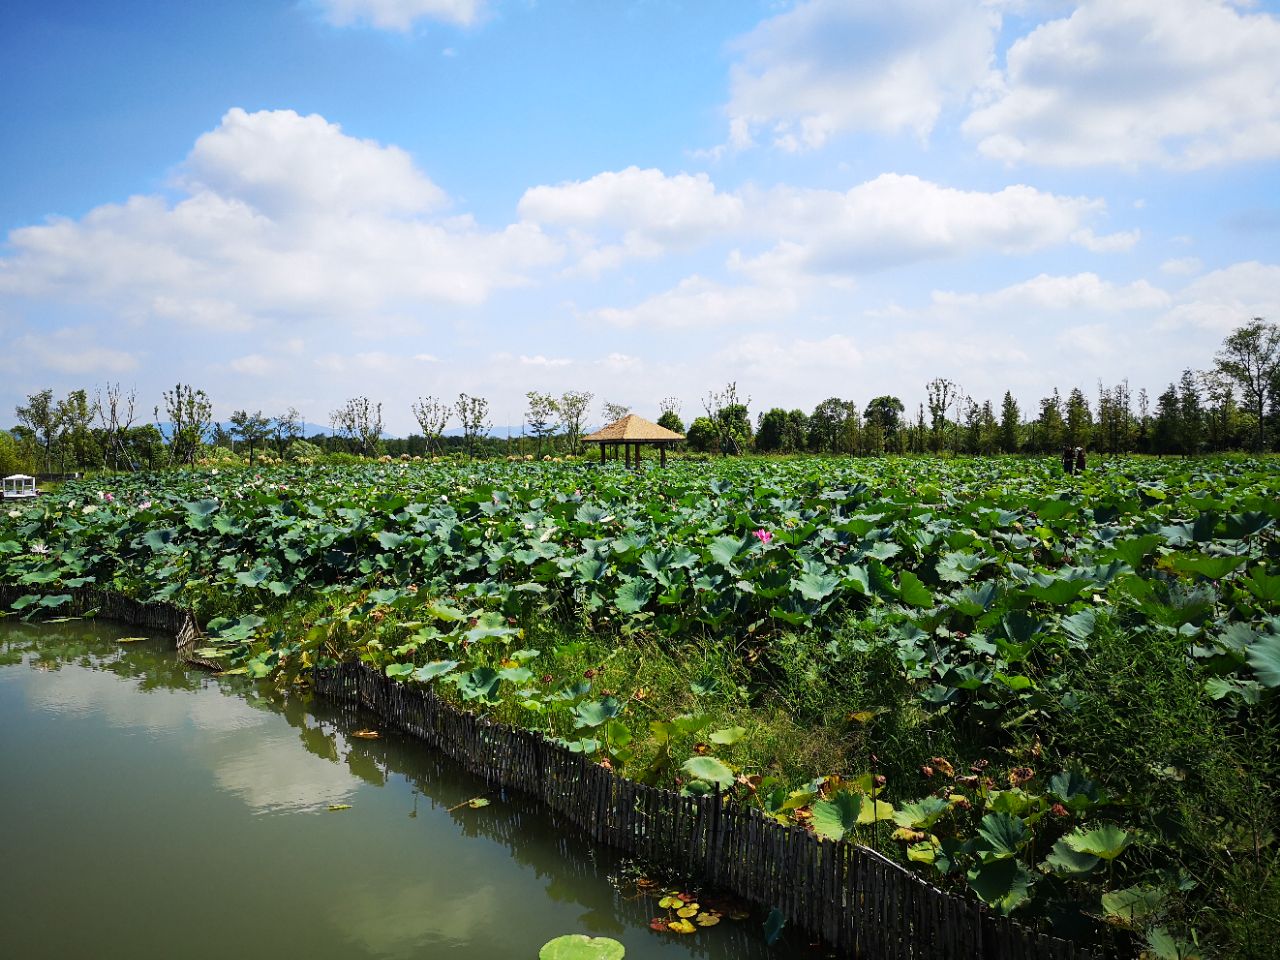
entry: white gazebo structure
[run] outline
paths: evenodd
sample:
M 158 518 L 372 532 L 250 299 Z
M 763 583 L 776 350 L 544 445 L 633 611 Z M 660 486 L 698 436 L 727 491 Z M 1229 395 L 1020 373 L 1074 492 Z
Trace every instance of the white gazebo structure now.
M 38 496 L 39 492 L 36 486 L 36 482 L 34 477 L 22 474 L 15 474 L 4 478 L 0 483 L 2 483 L 2 498 L 6 500 L 15 499 L 29 499 Z

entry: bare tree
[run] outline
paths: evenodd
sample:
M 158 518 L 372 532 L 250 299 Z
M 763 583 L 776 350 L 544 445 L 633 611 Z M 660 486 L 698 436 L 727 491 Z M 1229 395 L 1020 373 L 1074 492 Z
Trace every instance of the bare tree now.
M 628 415 L 631 411 L 630 406 L 623 404 L 611 402 L 604 402 L 602 409 L 603 416 L 606 424 L 613 423 Z
M 365 397 L 356 397 L 346 401 L 343 407 L 332 412 L 330 416 L 330 424 L 352 444 L 360 455 L 365 456 L 375 452 L 383 431 L 382 406 L 380 402 L 375 404 Z
M 590 403 L 594 397 L 593 393 L 582 391 L 571 391 L 563 394 L 558 402 L 561 418 L 570 452 L 575 453 L 579 450 L 583 424 Z
M 441 439 L 452 413 L 451 407 L 433 396 L 425 396 L 414 402 L 411 407 L 414 416 L 418 423 L 429 453 L 439 453 L 441 449 Z
M 461 392 L 455 405 L 462 427 L 467 456 L 474 456 L 475 444 L 479 436 L 487 435 L 492 428 L 492 424 L 489 420 L 489 404 L 486 398 L 470 396 Z
M 739 398 L 735 382 L 729 382 L 723 390 L 709 392 L 703 402 L 704 409 L 717 437 L 721 452 L 740 455 L 751 439 L 751 425 L 748 413 L 751 397 Z
M 135 418 L 136 390 L 132 388 L 127 395 L 122 390 L 119 382 L 105 384 L 105 399 L 102 390 L 97 391 L 95 402 L 96 413 L 102 430 L 102 441 L 104 460 L 115 470 L 119 470 L 122 462 L 132 469 L 132 464 L 127 455 L 124 444 L 124 437 L 132 427 Z

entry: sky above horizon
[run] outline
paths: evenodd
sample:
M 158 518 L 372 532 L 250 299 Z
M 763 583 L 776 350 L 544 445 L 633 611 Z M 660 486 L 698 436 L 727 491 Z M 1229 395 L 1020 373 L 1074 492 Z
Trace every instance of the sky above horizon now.
M 1156 394 L 1185 368 L 1206 369 L 1225 334 L 1255 316 L 1280 321 L 1280 0 L 897 0 L 699 0 L 225 0 L 219 3 L 13 1 L 0 17 L 0 425 L 29 392 L 119 383 L 136 389 L 144 418 L 176 380 L 206 389 L 221 420 L 240 408 L 275 414 L 295 406 L 314 424 L 352 395 L 381 401 L 390 433 L 409 433 L 415 397 L 486 396 L 495 425 L 520 424 L 527 390 L 594 392 L 593 421 L 607 399 L 656 418 L 661 397 L 678 397 L 687 423 L 708 391 L 733 380 L 759 410 L 896 394 L 913 410 L 931 377 L 949 377 L 980 402 L 1012 390 L 1027 414 L 1046 393 L 1125 379 Z

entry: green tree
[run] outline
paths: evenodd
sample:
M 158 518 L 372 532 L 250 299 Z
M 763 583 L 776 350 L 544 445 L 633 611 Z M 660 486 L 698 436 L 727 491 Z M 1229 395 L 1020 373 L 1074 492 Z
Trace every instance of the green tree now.
M 927 401 L 930 417 L 930 447 L 935 452 L 941 451 L 947 444 L 948 421 L 945 413 L 961 394 L 959 385 L 945 378 L 936 378 L 926 383 Z
M 1153 425 L 1152 440 L 1154 451 L 1161 455 L 1184 453 L 1181 407 L 1177 387 L 1172 382 L 1158 398 L 1155 417 Z
M 169 453 L 170 461 L 175 464 L 193 465 L 212 428 L 212 404 L 206 392 L 178 382 L 172 390 L 164 391 L 162 395 L 168 425 Z M 160 423 L 160 409 L 157 405 L 155 411 L 156 421 Z
M 1066 426 L 1062 412 L 1062 402 L 1059 393 L 1056 388 L 1051 396 L 1042 399 L 1040 414 L 1034 426 L 1035 446 L 1041 452 L 1056 452 L 1065 444 Z
M 905 409 L 901 400 L 895 396 L 885 395 L 869 400 L 863 415 L 864 422 L 868 430 L 878 431 L 882 441 L 883 450 L 900 450 L 900 437 L 903 427 L 903 415 Z
M 681 405 L 677 398 L 668 397 L 661 400 L 659 405 L 660 415 L 657 421 L 658 425 L 677 433 L 684 434 L 684 425 L 680 415 Z
M 756 451 L 767 453 L 774 453 L 783 452 L 788 415 L 785 409 L 775 407 L 761 414 L 758 421 L 756 435 Z
M 1200 453 L 1202 447 L 1204 430 L 1203 413 L 1196 376 L 1190 369 L 1185 369 L 1180 379 L 1178 390 L 1180 436 L 1180 445 L 1183 453 L 1188 455 Z
M 815 452 L 854 452 L 848 449 L 852 437 L 856 437 L 856 427 L 858 423 L 858 410 L 856 404 L 833 397 L 818 404 L 808 419 L 808 448 Z M 855 425 L 851 431 L 850 420 Z
M 1065 444 L 1074 448 L 1087 446 L 1092 435 L 1093 420 L 1087 399 L 1078 387 L 1071 390 L 1066 404 L 1065 431 Z
M 96 411 L 88 399 L 86 390 L 78 389 L 71 392 L 55 406 L 55 414 L 61 470 L 65 472 L 69 454 L 73 467 L 94 467 L 100 465 L 101 459 L 90 429 Z
M 1017 403 L 1010 391 L 1006 391 L 1002 401 L 1001 416 L 999 426 L 999 449 L 1005 454 L 1013 454 L 1018 452 L 1021 444 L 1020 439 L 1021 414 Z
M 558 401 L 558 407 L 569 451 L 576 454 L 579 450 L 585 416 L 593 396 L 591 392 L 577 391 L 570 391 L 563 394 Z
M 285 413 L 274 418 L 271 422 L 271 434 L 279 457 L 284 458 L 287 450 L 292 442 L 301 439 L 303 428 L 303 419 L 301 413 L 295 408 L 290 406 Z
M 17 407 L 15 412 L 19 421 L 29 432 L 41 449 L 44 472 L 50 472 L 52 450 L 58 434 L 58 422 L 53 390 L 47 389 L 27 396 L 27 405 Z
M 247 443 L 249 450 L 249 465 L 253 466 L 255 462 L 255 450 L 257 445 L 270 437 L 271 420 L 262 414 L 261 409 L 251 414 L 245 410 L 238 410 L 233 412 L 230 421 L 233 435 L 242 442 Z
M 553 436 L 558 428 L 559 403 L 555 397 L 535 391 L 529 391 L 526 395 L 528 403 L 526 418 L 530 430 L 536 439 L 537 446 L 536 455 L 541 458 L 544 441 Z
M 462 426 L 465 450 L 468 456 L 474 456 L 477 440 L 481 437 L 487 435 L 492 428 L 492 424 L 489 418 L 489 404 L 486 398 L 470 396 L 462 392 L 454 405 Z
M 719 445 L 719 433 L 709 417 L 699 417 L 694 419 L 687 432 L 686 438 L 690 448 L 698 452 L 707 452 L 718 451 Z
M 1227 337 L 1215 358 L 1216 369 L 1235 383 L 1239 388 L 1246 407 L 1256 419 L 1254 449 L 1260 451 L 1265 443 L 1265 406 L 1268 390 L 1274 378 L 1280 375 L 1280 327 L 1255 317 L 1251 322 L 1240 327 Z
M 662 412 L 657 421 L 657 424 L 676 433 L 684 434 L 684 425 L 678 413 L 669 410 Z

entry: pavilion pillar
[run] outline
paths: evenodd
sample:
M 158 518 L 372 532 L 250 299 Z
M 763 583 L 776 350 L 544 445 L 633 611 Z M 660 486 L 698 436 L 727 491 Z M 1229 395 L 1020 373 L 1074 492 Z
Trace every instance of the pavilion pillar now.
M 667 444 L 659 444 L 660 454 L 660 466 L 664 468 L 666 467 L 667 453 Z
M 639 468 L 641 457 L 641 452 L 643 448 L 641 444 L 637 443 L 635 445 L 635 467 Z
M 629 469 L 631 466 L 631 446 L 628 442 L 623 444 L 625 466 Z
M 605 449 L 606 445 L 603 443 L 601 443 L 600 448 L 600 458 L 602 465 L 605 461 Z

